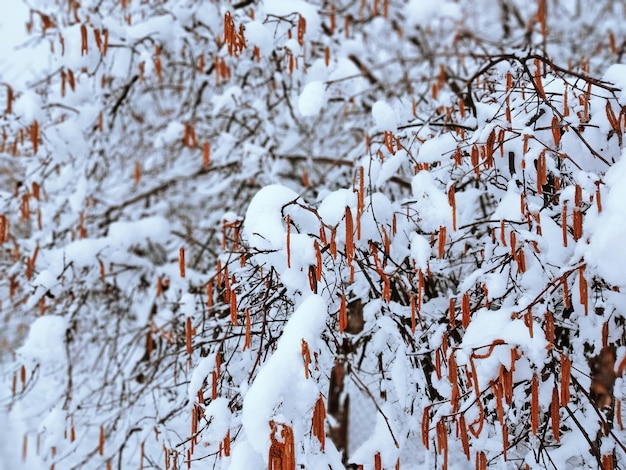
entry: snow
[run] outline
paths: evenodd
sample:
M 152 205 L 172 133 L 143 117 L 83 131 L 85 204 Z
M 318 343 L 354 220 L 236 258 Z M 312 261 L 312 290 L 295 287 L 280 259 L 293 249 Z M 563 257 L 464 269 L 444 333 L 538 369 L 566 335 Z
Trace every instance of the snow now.
M 623 183 L 626 177 L 626 155 L 622 154 L 621 158 L 606 174 L 605 181 L 609 189 L 607 193 L 603 194 L 603 211 L 599 214 L 591 213 L 585 226 L 589 237 L 589 244 L 583 251 L 585 261 L 609 283 L 616 286 L 626 287 L 622 268 L 626 265 L 626 249 L 624 242 L 626 235 L 626 219 L 624 215 L 624 201 L 626 197 L 626 188 Z
M 215 95 L 212 99 L 213 109 L 213 114 L 215 115 L 225 108 L 227 108 L 235 106 L 237 102 L 237 99 L 241 96 L 242 92 L 241 88 L 237 86 L 230 86 L 225 90 L 223 94 L 219 95 Z
M 41 422 L 39 429 L 45 436 L 44 447 L 51 448 L 49 447 L 61 445 L 64 437 L 65 429 L 65 422 L 67 418 L 67 414 L 60 405 L 51 410 L 47 416 Z
M 144 2 L 81 1 L 74 12 L 47 0 L 8 2 L 0 22 L 0 198 L 5 232 L 0 237 L 0 468 L 91 468 L 161 466 L 169 449 L 169 468 L 197 467 L 263 470 L 267 466 L 271 419 L 294 429 L 296 467 L 343 469 L 342 456 L 328 432 L 339 417 L 327 415 L 325 451 L 311 429 L 315 402 L 350 397 L 347 459 L 370 469 L 378 452 L 384 468 L 434 468 L 443 464 L 436 426 L 445 422 L 448 435 L 448 469 L 473 468 L 476 452 L 484 451 L 491 467 L 551 462 L 558 468 L 595 468 L 597 463 L 569 411 L 591 437 L 601 429 L 595 406 L 576 384 L 556 443 L 550 421 L 552 390 L 561 386 L 560 355 L 572 360 L 572 375 L 585 391 L 592 386 L 588 360 L 602 349 L 604 324 L 620 364 L 626 354 L 621 333 L 624 316 L 626 146 L 608 118 L 626 104 L 626 71 L 607 41 L 624 37 L 623 5 L 588 1 L 584 15 L 575 14 L 576 2 L 557 2 L 544 39 L 540 24 L 522 25 L 507 16 L 484 0 L 377 2 L 344 2 L 332 12 L 332 2 L 265 0 L 243 7 L 232 2 Z M 503 370 L 510 371 L 514 352 L 513 399 L 502 408 L 509 435 L 508 463 L 502 457 L 502 429 L 494 399 Z M 536 81 L 518 61 L 543 48 L 555 65 L 573 69 L 546 73 L 542 80 L 546 99 L 535 94 Z M 246 49 L 229 57 L 223 35 L 225 14 L 245 30 Z M 470 439 L 471 459 L 466 461 L 459 440 L 459 416 L 471 423 L 484 411 L 484 430 Z M 530 436 L 529 380 L 539 376 L 540 435 Z M 615 427 L 601 442 L 602 453 L 615 450 L 616 465 L 623 464 L 624 431 Z M 560 186 L 556 194 L 542 194 L 537 184 L 539 155 L 545 155 L 547 175 Z M 210 165 L 204 165 L 202 148 L 186 147 L 183 137 L 190 122 L 200 143 L 210 142 Z M 363 327 L 340 332 L 339 313 L 345 295 L 350 325 L 363 314 Z M 339 397 L 331 388 L 335 363 L 349 369 Z M 453 410 L 451 356 L 458 362 L 459 410 Z M 514 17 L 535 18 L 536 5 L 518 0 Z M 107 56 L 96 48 L 94 29 L 110 31 Z M 430 406 L 429 450 L 423 445 L 420 419 Z M 548 346 L 546 312 L 553 314 L 559 338 Z M 62 93 L 61 72 L 73 71 L 77 86 Z M 459 95 L 469 91 L 474 103 L 461 116 Z M 626 397 L 626 381 L 615 379 L 615 401 Z M 30 131 L 37 119 L 39 151 L 33 156 Z M 495 134 L 493 167 L 487 165 L 487 140 Z M 187 272 L 183 279 L 178 263 L 180 247 L 185 248 Z M 469 300 L 470 325 L 460 324 L 464 299 Z M 57 24 L 42 33 L 42 14 L 51 14 Z M 107 430 L 103 455 L 97 449 L 100 425 Z M 160 81 L 155 76 L 156 45 L 164 70 Z M 4 113 L 9 85 L 14 93 L 11 113 Z M 312 362 L 305 364 L 301 341 L 307 341 Z M 192 414 L 201 419 L 193 440 L 190 423 Z M 574 229 L 574 214 L 582 216 L 582 237 Z M 352 213 L 353 238 L 347 232 L 346 209 Z M 88 54 L 81 43 L 81 27 L 87 27 Z M 589 71 L 577 70 L 581 57 L 589 57 Z M 472 147 L 479 151 L 479 168 L 469 158 Z M 225 456 L 225 436 L 231 438 L 232 456 Z M 581 208 L 574 208 L 578 184 L 582 191 Z M 448 229 L 440 257 L 440 227 Z M 133 164 L 141 164 L 141 179 L 133 178 Z M 303 39 L 299 34 L 300 16 L 307 21 Z M 471 375 L 475 372 L 481 394 L 478 400 Z M 238 324 L 232 323 L 229 308 L 237 308 Z M 228 303 L 227 280 L 237 302 Z M 19 455 L 26 435 L 29 456 Z M 32 19 L 33 33 L 27 35 L 23 24 Z M 586 75 L 602 80 L 587 88 Z M 513 88 L 506 88 L 506 73 L 512 72 Z M 382 140 L 394 132 L 393 149 Z M 144 80 L 136 79 L 143 62 Z
M 327 195 L 319 206 L 318 212 L 326 224 L 333 226 L 337 225 L 341 221 L 345 214 L 345 206 L 355 207 L 356 203 L 356 195 L 351 191 L 344 189 L 339 189 L 339 190 L 332 192 Z
M 26 340 L 18 352 L 23 358 L 42 364 L 52 364 L 56 362 L 64 362 L 66 356 L 65 345 L 68 322 L 67 318 L 56 315 L 49 315 L 38 318 L 32 323 Z
M 622 106 L 626 105 L 626 64 L 614 64 L 607 69 L 603 78 L 605 80 L 612 83 L 622 90 L 619 95 L 619 102 Z
M 446 133 L 424 142 L 420 148 L 418 156 L 418 161 L 426 163 L 435 163 L 441 161 L 450 159 L 458 144 L 452 133 Z
M 211 401 L 204 411 L 205 416 L 211 423 L 208 434 L 205 438 L 207 445 L 212 444 L 216 447 L 215 443 L 223 440 L 230 428 L 232 416 L 227 398 L 222 397 L 217 397 L 216 399 Z
M 494 348 L 495 354 L 489 355 L 490 360 L 501 363 L 507 366 L 511 363 L 509 350 L 513 347 L 518 346 L 528 354 L 533 364 L 540 367 L 546 361 L 545 350 L 547 344 L 540 325 L 536 322 L 533 328 L 533 337 L 531 338 L 529 329 L 524 323 L 524 319 L 513 319 L 512 316 L 515 312 L 515 308 L 507 307 L 495 311 L 482 309 L 473 314 L 469 325 L 462 340 L 462 350 L 468 358 L 474 348 L 484 348 L 496 340 L 503 340 L 505 344 Z M 485 367 L 485 369 L 498 373 L 498 367 Z M 478 350 L 482 353 L 487 351 Z
M 315 5 L 313 5 L 303 0 L 291 0 L 288 2 L 281 0 L 263 0 L 262 8 L 266 15 L 273 15 L 282 17 L 290 15 L 295 12 L 302 16 L 306 21 L 306 26 L 305 39 L 311 39 L 317 35 L 321 27 L 321 20 Z
M 414 206 L 420 216 L 421 221 L 420 225 L 425 232 L 438 232 L 441 226 L 451 226 L 452 216 L 450 205 L 449 206 L 447 195 L 437 187 L 437 184 L 430 173 L 426 171 L 421 171 L 413 177 L 411 183 L 413 195 L 416 200 Z
M 10 2 L 12 3 L 3 5 L 4 9 L 0 22 L 0 44 L 2 44 L 2 54 L 0 54 L 0 68 L 2 72 L 2 81 L 9 84 L 17 90 L 22 90 L 30 81 L 39 76 L 42 65 L 47 63 L 49 51 L 46 43 L 36 47 L 28 48 L 28 61 L 23 60 L 25 53 L 23 48 L 27 38 L 26 24 L 29 17 L 29 8 L 27 4 L 22 2 Z
M 245 24 L 245 36 L 248 42 L 251 46 L 255 46 L 259 48 L 259 51 L 262 56 L 266 56 L 271 53 L 273 46 L 273 40 L 271 32 L 268 29 L 261 21 L 251 21 Z
M 396 151 L 396 154 L 385 160 L 382 165 L 379 173 L 377 177 L 375 186 L 378 188 L 383 188 L 387 181 L 391 178 L 396 174 L 402 165 L 407 159 L 407 155 L 404 150 Z
M 260 250 L 276 250 L 284 247 L 286 242 L 286 227 L 283 218 L 283 209 L 285 205 L 298 199 L 298 194 L 284 186 L 276 184 L 264 187 L 253 197 L 246 212 L 243 234 L 252 246 Z
M 329 68 L 323 59 L 317 59 L 307 68 L 307 78 L 309 82 L 318 81 L 327 81 L 329 76 Z
M 416 268 L 426 272 L 428 266 L 428 262 L 431 256 L 431 249 L 430 244 L 426 238 L 414 232 L 411 235 L 410 245 L 411 253 L 411 257 L 415 262 Z
M 372 115 L 378 130 L 396 132 L 397 130 L 397 117 L 394 110 L 387 102 L 378 100 L 372 107 Z
M 325 86 L 323 82 L 319 81 L 311 81 L 304 88 L 298 99 L 298 108 L 301 114 L 306 117 L 317 116 L 325 103 Z
M 160 148 L 166 147 L 168 145 L 178 141 L 182 140 L 185 126 L 180 122 L 174 121 L 170 121 L 163 132 L 159 134 L 155 141 L 155 147 Z
M 358 68 L 351 60 L 346 57 L 339 57 L 334 68 L 329 77 L 329 82 L 340 81 L 350 78 L 359 76 L 360 72 Z
M 24 91 L 16 100 L 14 106 L 15 112 L 24 118 L 27 122 L 31 122 L 35 120 L 41 120 L 43 117 L 43 113 L 41 112 L 42 100 L 34 91 Z
M 394 436 L 399 434 L 396 428 L 393 437 L 390 432 L 388 424 L 384 416 L 379 411 L 376 416 L 376 423 L 373 432 L 368 440 L 361 445 L 351 456 L 351 461 L 356 462 L 373 462 L 375 454 L 381 452 L 381 462 L 384 468 L 393 468 L 396 464 L 399 453 L 394 442 Z M 385 406 L 385 415 L 391 414 L 391 407 Z
M 405 11 L 407 15 L 407 23 L 411 26 L 420 26 L 424 27 L 434 20 L 442 18 L 447 18 L 457 20 L 463 16 L 459 6 L 455 3 L 447 1 L 437 3 L 433 2 L 426 2 L 419 0 L 410 0 L 406 6 Z
M 302 355 L 302 340 L 306 341 L 312 351 L 316 350 L 319 336 L 326 325 L 327 310 L 326 303 L 320 296 L 310 295 L 299 306 L 288 321 L 275 351 L 265 363 L 246 392 L 243 404 L 242 423 L 250 446 L 256 453 L 260 454 L 258 458 L 262 460 L 267 453 L 270 445 L 270 420 L 281 421 L 281 416 L 303 417 L 308 415 L 319 395 L 319 390 L 313 381 L 305 379 Z M 296 440 L 302 438 L 302 429 L 294 422 Z
M 116 222 L 110 225 L 108 237 L 114 243 L 123 246 L 130 246 L 138 244 L 142 244 L 149 240 L 157 242 L 165 242 L 169 237 L 170 232 L 169 223 L 165 218 L 158 216 L 153 216 L 134 221 Z

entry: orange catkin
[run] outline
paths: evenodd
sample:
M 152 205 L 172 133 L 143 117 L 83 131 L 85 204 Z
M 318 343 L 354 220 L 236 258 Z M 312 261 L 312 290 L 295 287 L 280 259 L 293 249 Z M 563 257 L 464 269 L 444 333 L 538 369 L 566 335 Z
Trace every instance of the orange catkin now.
M 483 452 L 477 452 L 476 455 L 476 469 L 479 470 L 486 470 L 487 466 L 487 458 L 485 453 Z
M 564 407 L 569 403 L 570 395 L 570 383 L 571 365 L 571 361 L 568 357 L 561 353 L 560 363 L 561 369 L 561 383 L 560 398 L 561 406 Z
M 236 292 L 233 288 L 233 290 L 231 290 L 229 295 L 230 307 L 230 315 L 231 321 L 234 326 L 238 326 L 237 315 L 238 317 L 237 305 Z M 234 279 L 234 274 L 233 277 Z
M 539 98 L 544 99 L 546 98 L 545 92 L 543 87 L 541 73 L 541 65 L 539 59 L 535 59 L 535 65 L 536 69 L 535 70 L 534 81 L 536 90 L 539 97 Z
M 582 221 L 583 223 L 582 200 L 582 188 L 578 185 L 576 185 L 575 190 L 575 206 L 573 210 L 573 236 L 575 240 L 579 240 L 582 236 L 583 232 Z
M 547 30 L 547 4 L 546 0 L 539 0 L 538 3 L 537 19 L 540 25 L 541 29 L 541 33 L 544 37 L 547 36 L 548 31 Z
M 440 226 L 439 232 L 438 243 L 438 257 L 439 259 L 443 258 L 445 252 L 446 236 L 446 227 L 444 226 Z
M 456 313 L 455 300 L 452 296 L 449 301 L 449 324 L 451 329 L 455 327 L 456 323 L 455 318 Z
M 244 343 L 243 350 L 249 349 L 251 346 L 251 327 L 250 308 L 248 307 L 245 311 L 245 338 Z
M 557 443 L 560 442 L 560 416 L 559 411 L 560 409 L 558 388 L 555 386 L 553 389 L 551 407 L 550 405 L 551 417 L 552 429 L 554 437 Z
M 13 90 L 9 85 L 6 85 L 7 89 L 6 100 L 6 104 L 5 113 L 8 114 L 12 114 L 12 105 L 14 97 Z
M 180 247 L 179 252 L 179 267 L 180 275 L 183 279 L 185 276 L 185 254 L 184 247 Z
M 457 231 L 457 214 L 456 207 L 455 186 L 453 185 L 452 184 L 448 191 L 448 202 L 451 208 L 452 212 L 452 217 L 453 231 Z
M 448 364 L 448 376 L 449 380 L 452 390 L 450 400 L 452 407 L 452 412 L 454 413 L 458 411 L 459 407 L 459 403 L 460 393 L 458 383 L 458 374 L 454 351 L 450 353 Z
M 0 245 L 7 241 L 9 237 L 7 236 L 9 222 L 6 216 L 7 215 L 2 214 L 1 216 L 0 214 Z
M 103 44 L 103 48 L 102 52 L 103 56 L 106 56 L 107 55 L 109 40 L 109 33 L 108 29 L 103 29 L 103 31 L 102 31 L 104 39 Z
M 323 395 L 322 397 L 321 393 L 315 405 L 312 420 L 312 431 L 313 435 L 317 438 L 320 443 L 322 453 L 325 449 L 325 428 L 326 410 Z
M 614 467 L 613 458 L 613 454 L 606 454 L 604 455 L 603 455 L 601 460 L 602 464 L 602 470 L 612 470 Z
M 213 281 L 212 279 L 208 281 L 207 286 L 207 307 L 210 308 L 213 306 Z
M 534 374 L 532 379 L 531 386 L 531 431 L 533 435 L 536 435 L 537 433 L 539 422 L 539 399 L 538 382 L 538 378 L 536 374 Z
M 588 313 L 588 300 L 589 302 L 588 293 L 588 284 L 584 275 L 584 271 L 585 267 L 582 266 L 578 268 L 579 270 L 579 291 L 580 299 L 579 297 L 580 302 L 584 307 L 585 315 L 589 314 Z
M 85 24 L 82 24 L 80 29 L 81 31 L 81 56 L 87 54 L 88 54 L 88 42 L 87 29 Z
M 309 347 L 307 342 L 303 339 L 302 338 L 301 345 L 301 353 L 303 358 L 304 366 L 304 374 L 306 379 L 310 378 L 309 377 L 309 371 L 308 367 L 311 362 L 311 359 Z
M 554 116 L 551 123 L 552 127 L 553 140 L 554 140 L 555 147 L 558 147 L 559 143 L 561 139 L 561 129 L 560 124 L 558 118 Z
M 30 128 L 30 134 L 31 142 L 33 150 L 33 154 L 36 155 L 38 153 L 39 135 L 39 126 L 37 121 L 35 120 L 32 124 Z
M 225 457 L 229 457 L 231 453 L 231 448 L 230 450 L 231 444 L 231 440 L 230 429 L 229 429 L 223 441 L 223 447 L 224 455 Z
M 345 295 L 346 294 L 342 293 L 341 298 L 339 316 L 339 326 L 340 334 L 342 334 L 347 326 L 347 305 Z
M 187 316 L 185 324 L 186 344 L 186 350 L 187 354 L 191 355 L 192 353 L 192 327 L 191 318 Z
M 459 420 L 459 432 L 464 453 L 468 461 L 470 460 L 469 441 L 469 437 L 466 423 L 465 419 L 464 414 L 461 414 Z
M 543 191 L 543 186 L 547 185 L 547 175 L 546 160 L 545 151 L 542 151 L 538 158 L 537 163 L 537 191 L 540 196 Z
M 99 455 L 103 455 L 104 451 L 104 447 L 105 435 L 104 428 L 101 424 L 100 427 L 99 440 L 99 444 L 98 451 Z
M 203 157 L 202 159 L 203 169 L 206 170 L 209 168 L 210 164 L 210 143 L 206 140 L 203 144 Z
M 316 258 L 315 277 L 318 282 L 321 280 L 322 276 L 322 272 L 323 264 L 320 245 L 319 244 L 317 240 L 314 241 L 314 246 L 316 254 Z
M 133 178 L 134 184 L 136 185 L 140 182 L 142 174 L 141 169 L 141 165 L 139 161 L 135 161 L 134 165 Z
M 352 265 L 352 261 L 354 256 L 354 234 L 352 213 L 350 207 L 346 205 L 345 214 L 346 238 L 346 256 L 348 265 Z
M 469 326 L 470 320 L 470 300 L 469 293 L 467 292 L 463 294 L 462 301 L 462 325 L 465 329 Z
M 555 330 L 554 317 L 552 312 L 548 311 L 544 314 L 545 322 L 545 335 L 548 342 L 546 349 L 551 349 L 553 346 L 555 338 Z
M 430 406 L 425 407 L 423 411 L 422 422 L 421 424 L 422 442 L 427 451 L 429 448 L 429 436 L 430 414 L 430 407 L 433 405 L 428 405 Z

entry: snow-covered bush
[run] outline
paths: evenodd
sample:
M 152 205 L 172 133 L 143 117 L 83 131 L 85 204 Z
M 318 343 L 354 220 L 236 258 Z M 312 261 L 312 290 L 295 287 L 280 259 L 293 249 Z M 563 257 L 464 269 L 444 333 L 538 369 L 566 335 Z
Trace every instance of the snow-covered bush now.
M 544 0 L 427 2 L 419 0 L 308 1 L 300 0 L 178 1 L 29 0 L 26 16 L 28 34 L 19 50 L 0 57 L 0 139 L 0 296 L 3 316 L 1 401 L 4 426 L 0 446 L 4 461 L 16 468 L 342 468 L 349 464 L 366 468 L 621 468 L 626 461 L 623 371 L 626 367 L 624 210 L 626 87 L 625 7 L 616 1 Z

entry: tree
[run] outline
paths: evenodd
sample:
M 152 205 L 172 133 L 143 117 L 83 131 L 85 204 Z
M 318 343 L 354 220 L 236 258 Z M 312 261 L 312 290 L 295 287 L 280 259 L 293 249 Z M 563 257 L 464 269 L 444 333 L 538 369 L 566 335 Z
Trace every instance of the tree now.
M 624 7 L 619 3 L 552 0 L 497 2 L 343 1 L 135 2 L 32 0 L 24 58 L 33 64 L 30 79 L 5 83 L 5 111 L 1 121 L 4 200 L 0 229 L 3 311 L 11 355 L 5 355 L 3 405 L 23 453 L 14 459 L 59 468 L 339 468 L 351 464 L 372 468 L 488 468 L 620 468 L 626 459 L 623 417 L 625 357 L 623 251 L 623 133 L 626 122 L 624 66 Z M 17 57 L 8 66 L 24 67 Z

